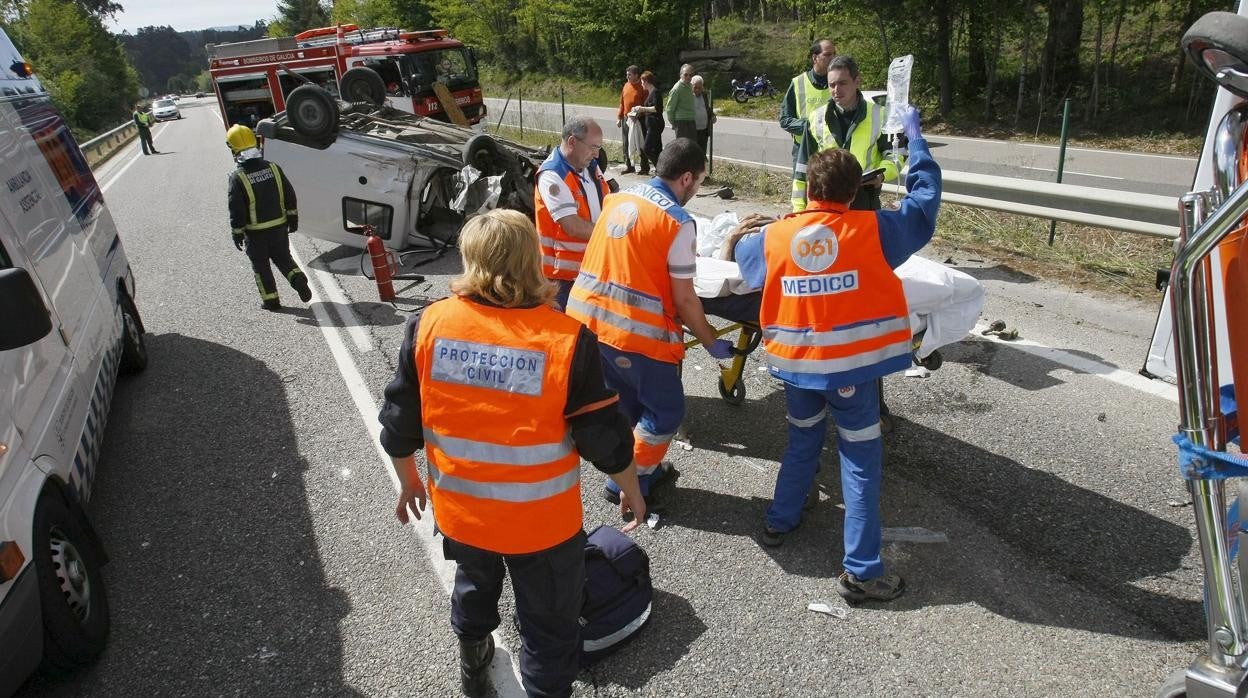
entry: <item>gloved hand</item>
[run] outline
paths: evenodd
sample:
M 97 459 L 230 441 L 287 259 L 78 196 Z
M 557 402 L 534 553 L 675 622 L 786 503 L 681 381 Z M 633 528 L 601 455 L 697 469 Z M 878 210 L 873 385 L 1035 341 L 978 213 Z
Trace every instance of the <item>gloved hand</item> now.
M 902 119 L 905 136 L 910 141 L 914 141 L 923 137 L 920 128 L 920 115 L 918 110 L 912 106 L 909 106 L 903 116 Z
M 239 251 L 243 251 L 244 247 L 244 234 L 232 234 L 233 244 Z
M 732 357 L 733 343 L 728 340 L 722 339 L 717 339 L 710 345 L 705 348 L 713 358 L 720 360 L 727 359 Z
M 288 216 L 287 221 L 287 228 L 289 233 L 293 233 L 297 232 L 298 228 L 298 216 Z

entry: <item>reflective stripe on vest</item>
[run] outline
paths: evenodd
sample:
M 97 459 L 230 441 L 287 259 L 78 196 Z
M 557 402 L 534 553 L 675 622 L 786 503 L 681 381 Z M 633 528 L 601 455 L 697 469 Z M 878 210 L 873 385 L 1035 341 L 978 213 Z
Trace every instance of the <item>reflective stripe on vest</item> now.
M 848 135 L 848 148 L 858 161 L 864 171 L 878 166 L 878 140 L 881 134 L 881 110 L 875 103 L 864 99 L 869 117 L 857 123 Z M 830 102 L 812 113 L 810 119 L 812 134 L 816 143 L 817 152 L 832 148 L 846 147 L 837 141 L 835 135 L 827 125 L 827 112 L 831 107 Z
M 677 320 L 667 259 L 669 251 L 688 215 L 675 201 L 675 197 L 658 179 L 608 197 L 594 229 L 566 308 L 568 315 L 584 323 L 605 344 L 619 350 L 641 354 L 666 363 L 678 363 L 684 356 L 683 333 Z
M 795 93 L 795 104 L 797 112 L 797 117 L 805 119 L 819 107 L 827 104 L 830 97 L 830 89 L 826 86 L 822 89 L 816 87 L 810 77 L 810 71 L 805 71 L 792 79 Z M 793 135 L 794 141 L 800 143 L 801 135 Z
M 425 441 L 452 457 L 480 462 L 516 466 L 527 466 L 542 465 L 574 453 L 574 448 L 570 436 L 561 442 L 526 446 L 512 446 L 485 442 L 439 434 L 425 427 L 424 432 Z
M 803 376 L 808 384 L 827 378 L 826 384 L 812 387 L 837 387 L 865 382 L 897 370 L 900 359 L 908 363 L 911 346 L 909 313 L 902 285 L 883 255 L 875 212 L 846 210 L 844 206 L 822 208 L 826 204 L 815 202 L 821 207 L 788 217 L 765 228 L 764 255 L 767 269 L 760 312 L 760 321 L 768 363 L 786 380 Z
M 246 172 L 240 168 L 236 171 L 241 182 L 248 200 L 249 223 L 243 228 L 248 231 L 259 231 L 273 228 L 287 223 L 287 214 L 284 190 L 284 185 L 280 170 L 276 164 L 270 163 L 268 166 L 273 175 L 273 180 L 277 189 L 281 214 L 279 217 L 262 222 L 257 221 L 256 198 L 255 192 Z
M 547 549 L 574 536 L 583 525 L 580 485 L 580 458 L 571 439 L 566 411 L 570 372 L 582 324 L 546 305 L 530 308 L 497 308 L 455 296 L 431 304 L 423 312 L 414 345 L 430 491 L 437 526 L 448 538 L 496 553 L 521 554 Z
M 544 276 L 549 279 L 574 280 L 580 268 L 587 242 L 567 234 L 548 209 L 539 189 L 540 185 L 534 187 L 534 218 L 542 254 L 542 268 Z M 586 191 L 585 183 L 563 158 L 557 147 L 540 168 L 538 177 L 547 170 L 560 175 L 577 204 L 577 216 L 586 221 L 593 222 L 588 198 L 592 192 Z M 591 163 L 593 182 L 599 189 L 591 194 L 598 197 L 601 211 L 603 201 L 609 190 L 605 180 L 595 164 Z
M 580 466 L 579 462 L 565 473 L 547 480 L 533 483 L 482 482 L 456 477 L 444 473 L 431 463 L 426 470 L 435 487 L 442 490 L 479 498 L 504 502 L 521 503 L 537 502 L 563 493 L 579 485 Z

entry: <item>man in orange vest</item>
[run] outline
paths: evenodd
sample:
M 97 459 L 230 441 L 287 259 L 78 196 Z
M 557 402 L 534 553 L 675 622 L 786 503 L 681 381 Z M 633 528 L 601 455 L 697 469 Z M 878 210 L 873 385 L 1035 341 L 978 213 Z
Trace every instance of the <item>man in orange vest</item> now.
M 706 163 L 703 152 L 692 139 L 678 138 L 664 149 L 657 162 L 657 177 L 608 197 L 591 237 L 566 310 L 571 317 L 585 323 L 601 342 L 604 375 L 607 386 L 619 393 L 621 409 L 635 427 L 634 457 L 649 508 L 663 507 L 658 489 L 671 487 L 680 473 L 662 459 L 684 416 L 683 389 L 678 368 L 684 354 L 682 322 L 717 360 L 731 356 L 732 343 L 716 337 L 692 285 L 696 270 L 695 221 L 682 207 L 696 194 L 705 176 Z M 608 481 L 604 497 L 611 502 L 619 502 L 619 489 Z
M 785 384 L 789 441 L 778 473 L 773 502 L 767 513 L 762 543 L 775 547 L 800 524 L 803 506 L 813 484 L 826 433 L 829 410 L 836 421 L 845 512 L 843 572 L 838 579 L 838 592 L 849 601 L 890 600 L 904 592 L 904 580 L 896 574 L 885 575 L 881 552 L 880 490 L 883 458 L 877 379 L 911 365 L 909 313 L 902 285 L 893 271 L 927 243 L 934 233 L 941 192 L 941 174 L 920 131 L 918 113 L 911 108 L 904 121 L 911 154 L 906 195 L 898 211 L 849 211 L 861 182 L 862 170 L 854 156 L 845 149 L 823 150 L 811 158 L 807 171 L 811 206 L 736 241 L 734 252 L 746 282 L 762 291 L 760 321 L 770 373 Z
M 554 149 L 540 167 L 534 195 L 535 219 L 542 252 L 542 269 L 545 277 L 555 283 L 558 289 L 555 299 L 558 309 L 563 310 L 580 267 L 581 259 L 609 188 L 596 160 L 602 147 L 603 137 L 601 127 L 589 117 L 575 116 L 564 125 L 560 146 Z
M 450 621 L 459 639 L 461 686 L 469 697 L 489 693 L 488 667 L 495 651 L 491 635 L 500 621 L 497 607 L 506 570 L 511 575 L 522 642 L 520 663 L 523 687 L 530 696 L 568 696 L 578 671 L 585 550 L 580 483 L 580 458 L 588 459 L 622 488 L 621 511 L 631 508 L 636 518 L 624 530 L 633 530 L 647 514 L 632 459 L 633 438 L 614 394 L 604 386 L 596 338 L 580 323 L 549 306 L 553 289 L 542 277 L 535 228 L 521 212 L 495 209 L 466 223 L 459 238 L 465 272 L 452 283 L 453 296 L 434 303 L 409 320 L 395 378 L 385 391 L 380 442 L 391 458 L 401 486 L 395 515 L 406 524 L 410 511 L 420 518 L 427 496 L 412 453 L 423 447 L 436 526 L 445 536 L 444 555 L 457 563 Z

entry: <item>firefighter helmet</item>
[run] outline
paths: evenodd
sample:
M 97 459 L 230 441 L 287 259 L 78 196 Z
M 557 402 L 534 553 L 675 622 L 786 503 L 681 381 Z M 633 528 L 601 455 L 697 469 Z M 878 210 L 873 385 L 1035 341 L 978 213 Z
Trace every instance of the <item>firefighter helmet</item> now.
M 253 131 L 249 127 L 239 124 L 235 124 L 227 131 L 226 138 L 227 144 L 233 153 L 236 155 L 247 149 L 256 148 L 258 145 L 256 137 Z

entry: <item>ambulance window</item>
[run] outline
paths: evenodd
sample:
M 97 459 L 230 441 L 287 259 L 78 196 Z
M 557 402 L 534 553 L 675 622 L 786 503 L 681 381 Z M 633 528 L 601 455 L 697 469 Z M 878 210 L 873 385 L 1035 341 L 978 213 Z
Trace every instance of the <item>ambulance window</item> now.
M 366 234 L 363 226 L 371 226 L 373 233 L 384 239 L 390 239 L 393 210 L 391 206 L 379 203 L 344 197 L 342 206 L 344 230 L 362 235 Z

